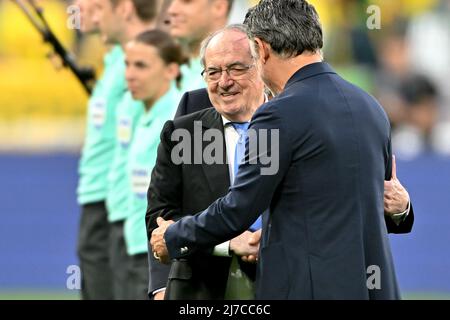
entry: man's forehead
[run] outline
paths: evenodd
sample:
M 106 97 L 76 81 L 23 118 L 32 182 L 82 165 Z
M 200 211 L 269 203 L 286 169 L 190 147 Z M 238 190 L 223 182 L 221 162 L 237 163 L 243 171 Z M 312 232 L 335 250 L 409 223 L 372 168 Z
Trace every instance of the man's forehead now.
M 224 47 L 235 47 L 248 48 L 249 44 L 248 43 L 248 39 L 247 35 L 239 31 L 235 30 L 227 30 L 223 32 L 216 35 L 211 39 L 207 49 L 212 49 Z
M 248 63 L 251 58 L 251 56 L 248 39 L 246 35 L 239 32 L 233 31 L 235 32 L 228 32 L 218 35 L 211 40 L 205 52 L 205 61 L 207 66 L 211 64 L 215 64 L 219 62 L 227 64 L 238 62 Z

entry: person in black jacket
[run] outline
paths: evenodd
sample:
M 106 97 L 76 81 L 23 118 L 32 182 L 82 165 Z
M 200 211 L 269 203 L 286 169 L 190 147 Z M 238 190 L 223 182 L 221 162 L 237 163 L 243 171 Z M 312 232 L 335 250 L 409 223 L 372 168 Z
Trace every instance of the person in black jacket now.
M 238 135 L 231 122 L 249 122 L 253 113 L 264 101 L 264 86 L 255 69 L 245 67 L 252 59 L 245 31 L 232 26 L 220 31 L 216 34 L 225 42 L 218 46 L 225 46 L 232 41 L 240 42 L 239 47 L 228 59 L 235 63 L 229 73 L 241 73 L 241 77 L 230 76 L 229 80 L 233 82 L 234 95 L 240 96 L 231 102 L 229 97 L 216 99 L 215 108 L 211 108 L 180 117 L 166 123 L 161 135 L 161 142 L 159 147 L 156 165 L 152 173 L 148 196 L 147 222 L 148 234 L 156 227 L 156 217 L 177 218 L 194 213 L 205 208 L 217 198 L 226 194 L 233 178 L 233 162 L 228 157 L 235 152 Z M 238 237 L 215 248 L 199 254 L 187 264 L 180 261 L 173 264 L 170 276 L 168 266 L 162 265 L 150 254 L 150 292 L 165 288 L 169 277 L 170 281 L 166 297 L 181 299 L 224 299 L 227 287 L 232 260 L 228 250 L 241 255 L 257 255 L 258 245 L 246 245 L 253 232 L 247 231 Z M 202 129 L 207 130 L 213 128 L 219 130 L 223 140 L 222 161 L 211 165 L 181 164 L 174 164 L 171 157 L 173 148 L 175 143 L 171 140 L 173 132 L 178 129 L 185 129 L 193 136 L 196 121 L 200 121 Z M 184 113 L 203 109 L 211 104 L 207 95 L 198 90 L 184 95 L 180 103 L 179 114 L 182 107 Z M 255 276 L 255 266 L 240 261 L 240 269 L 247 275 L 246 280 L 251 287 Z M 202 154 L 208 142 L 202 145 Z M 233 60 L 236 56 L 241 60 Z M 220 87 L 223 92 L 228 90 Z M 175 293 L 173 287 L 178 288 Z

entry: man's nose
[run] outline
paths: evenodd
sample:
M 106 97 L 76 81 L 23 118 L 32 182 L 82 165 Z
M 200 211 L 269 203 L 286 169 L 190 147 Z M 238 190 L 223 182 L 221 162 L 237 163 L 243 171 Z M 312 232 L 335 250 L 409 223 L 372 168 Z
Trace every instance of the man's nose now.
M 99 15 L 98 9 L 94 9 L 92 16 L 92 22 L 97 25 L 99 25 L 100 20 Z
M 223 88 L 227 88 L 231 87 L 234 83 L 234 81 L 230 76 L 226 70 L 222 70 L 221 75 L 219 79 L 219 86 Z
M 167 14 L 169 17 L 172 16 L 176 15 L 178 11 L 178 1 L 176 0 L 172 0 L 168 8 L 167 9 Z

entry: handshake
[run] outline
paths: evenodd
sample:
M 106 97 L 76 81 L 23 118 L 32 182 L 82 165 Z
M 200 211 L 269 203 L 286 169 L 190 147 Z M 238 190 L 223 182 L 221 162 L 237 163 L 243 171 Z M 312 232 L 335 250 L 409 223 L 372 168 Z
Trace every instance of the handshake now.
M 246 231 L 231 240 L 230 239 L 229 250 L 240 257 L 243 261 L 251 263 L 256 263 L 258 259 L 259 246 L 261 237 L 261 229 L 254 232 Z M 166 264 L 170 263 L 170 259 L 167 247 L 165 243 L 164 236 L 167 229 L 175 221 L 171 220 L 165 220 L 159 216 L 157 219 L 158 228 L 153 230 L 150 242 L 154 257 L 162 263 Z

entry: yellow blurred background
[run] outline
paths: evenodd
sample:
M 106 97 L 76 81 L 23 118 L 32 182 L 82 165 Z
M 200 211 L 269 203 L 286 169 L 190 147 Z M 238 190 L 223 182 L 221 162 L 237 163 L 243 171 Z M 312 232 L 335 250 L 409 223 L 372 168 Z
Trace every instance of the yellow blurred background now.
M 57 58 L 51 59 L 47 56 L 52 52 L 50 45 L 43 42 L 43 38 L 16 4 L 12 1 L 0 1 L 0 146 L 1 150 L 37 151 L 60 150 L 78 150 L 82 142 L 84 126 L 87 95 L 70 70 L 66 68 L 58 68 L 54 65 L 61 65 L 61 61 Z M 68 51 L 74 52 L 76 41 L 76 32 L 66 27 L 69 16 L 67 9 L 70 4 L 56 0 L 46 0 L 39 2 L 44 9 L 44 14 L 53 32 Z M 81 65 L 91 65 L 96 68 L 97 74 L 101 71 L 103 48 L 98 38 L 94 36 L 84 39 L 81 46 L 77 50 L 80 55 L 77 60 Z M 85 53 L 85 47 L 89 47 L 89 54 Z

